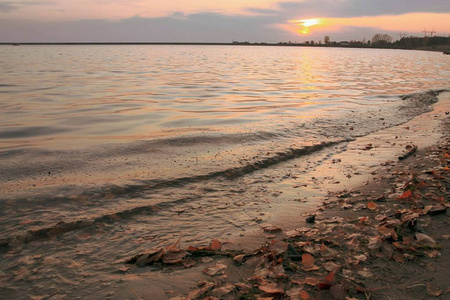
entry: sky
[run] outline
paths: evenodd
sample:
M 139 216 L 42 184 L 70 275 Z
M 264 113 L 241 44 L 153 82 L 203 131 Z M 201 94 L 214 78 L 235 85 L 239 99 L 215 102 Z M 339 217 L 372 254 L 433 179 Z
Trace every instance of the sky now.
M 299 0 L 295 1 L 259 0 L 223 0 L 219 1 L 207 0 L 17 0 L 0 1 L 0 42 L 230 42 L 234 41 L 265 42 L 288 42 L 321 41 L 328 35 L 332 41 L 355 40 L 370 40 L 376 33 L 389 34 L 395 39 L 399 39 L 399 33 L 405 33 L 409 36 L 423 36 L 423 31 L 437 31 L 433 35 L 450 36 L 450 1 L 446 0 Z

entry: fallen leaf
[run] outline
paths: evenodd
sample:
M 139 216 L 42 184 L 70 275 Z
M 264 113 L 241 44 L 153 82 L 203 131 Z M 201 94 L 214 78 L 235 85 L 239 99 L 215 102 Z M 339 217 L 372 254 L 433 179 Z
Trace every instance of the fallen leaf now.
M 205 268 L 202 272 L 212 277 L 215 276 L 223 274 L 223 272 L 227 267 L 226 265 L 218 263 L 218 264 L 214 265 L 216 266 Z
M 399 200 L 405 199 L 406 200 L 411 198 L 412 196 L 412 191 L 410 190 L 408 190 L 404 192 L 401 196 L 397 197 L 398 201 Z
M 308 268 L 314 265 L 315 260 L 313 256 L 307 253 L 306 253 L 302 255 L 302 265 L 307 268 Z
M 142 267 L 146 265 L 151 264 L 156 261 L 160 260 L 164 253 L 164 249 L 160 249 L 156 250 L 153 250 L 152 252 L 145 254 L 139 256 L 136 260 L 136 265 Z
M 280 288 L 277 283 L 268 283 L 263 285 L 258 286 L 259 289 L 264 292 L 270 294 L 284 294 L 284 289 Z
M 233 257 L 233 260 L 239 264 L 242 264 L 246 255 L 245 254 L 241 254 L 239 255 L 235 255 L 237 256 Z
M 318 270 L 319 269 L 318 267 L 314 265 L 315 260 L 313 256 L 307 253 L 306 253 L 302 255 L 302 263 L 303 267 L 302 269 L 306 271 Z
M 369 202 L 367 205 L 367 208 L 372 211 L 376 211 L 378 207 L 378 206 L 377 204 L 373 202 Z
M 183 258 L 188 254 L 186 251 L 182 250 L 181 251 L 175 252 L 166 252 L 163 257 L 163 263 L 168 264 L 176 264 L 182 262 Z
M 427 294 L 431 296 L 439 297 L 442 294 L 443 290 L 437 287 L 433 286 L 429 283 L 427 285 Z
M 384 226 L 381 226 L 377 228 L 378 232 L 384 237 L 382 238 L 391 238 L 396 241 L 398 237 L 397 234 L 393 228 L 388 228 Z
M 335 271 L 340 268 L 340 265 L 336 264 L 333 262 L 327 262 L 322 265 L 326 271 L 327 270 L 329 272 Z
M 334 257 L 337 253 L 337 251 L 329 248 L 323 242 L 320 249 L 320 252 L 322 256 L 327 258 Z
M 363 262 L 367 260 L 367 256 L 363 254 L 359 254 L 361 255 L 355 255 L 354 258 L 360 262 Z
M 335 272 L 330 272 L 324 279 L 323 281 L 318 284 L 318 288 L 321 290 L 330 289 L 334 284 L 335 276 Z
M 392 256 L 393 259 L 397 262 L 402 264 L 406 263 L 406 261 L 405 257 L 402 253 L 396 252 L 394 252 Z
M 382 244 L 382 240 L 380 236 L 374 236 L 376 237 L 372 237 L 369 239 L 368 248 L 374 250 L 375 250 L 380 248 Z
M 266 231 L 272 232 L 273 231 L 280 231 L 282 230 L 280 226 L 278 226 L 270 224 L 264 224 L 260 226 Z
M 288 246 L 288 244 L 282 241 L 276 240 L 271 240 L 270 244 L 269 248 L 270 246 L 271 253 L 275 256 L 277 256 L 283 253 L 287 250 Z
M 358 273 L 359 275 L 365 278 L 368 278 L 373 277 L 373 273 L 367 268 L 362 269 L 364 270 L 358 271 Z
M 346 292 L 342 285 L 334 285 L 330 288 L 330 292 L 333 298 L 333 299 L 340 300 L 345 300 L 346 298 Z
M 418 242 L 425 245 L 429 246 L 433 246 L 437 243 L 436 242 L 434 239 L 427 235 L 422 233 L 416 233 L 415 236 Z
M 221 242 L 216 239 L 214 239 L 211 241 L 210 248 L 212 250 L 220 250 L 222 246 Z
M 435 258 L 441 256 L 441 252 L 437 250 L 432 250 L 434 251 L 426 251 L 425 253 L 428 257 L 433 258 Z
M 302 300 L 306 300 L 310 299 L 309 295 L 306 291 L 302 290 L 300 293 L 300 299 Z
M 319 284 L 320 280 L 320 278 L 316 277 L 307 277 L 302 281 L 302 285 L 304 283 L 311 286 L 315 286 Z

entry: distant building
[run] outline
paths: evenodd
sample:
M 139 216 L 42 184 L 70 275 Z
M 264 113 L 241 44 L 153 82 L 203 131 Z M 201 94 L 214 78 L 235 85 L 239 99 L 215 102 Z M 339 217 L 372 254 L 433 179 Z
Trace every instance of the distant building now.
M 339 44 L 342 46 L 348 46 L 351 44 L 347 41 L 341 41 Z

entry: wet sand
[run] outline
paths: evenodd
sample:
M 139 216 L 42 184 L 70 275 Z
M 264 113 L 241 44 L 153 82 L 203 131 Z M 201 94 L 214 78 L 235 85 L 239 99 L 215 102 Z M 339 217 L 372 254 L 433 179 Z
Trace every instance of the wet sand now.
M 315 171 L 309 185 L 310 193 L 299 200 L 291 183 L 293 175 L 286 176 L 285 182 L 277 182 L 279 195 L 268 200 L 270 205 L 269 209 L 261 213 L 262 228 L 238 237 L 220 236 L 221 248 L 214 254 L 196 256 L 194 251 L 192 257 L 196 264 L 187 268 L 180 265 L 162 265 L 156 261 L 152 266 L 118 265 L 122 273 L 114 277 L 120 285 L 110 288 L 112 299 L 189 299 L 210 296 L 222 299 L 232 299 L 238 296 L 303 299 L 305 291 L 311 299 L 340 299 L 345 296 L 358 299 L 422 299 L 438 296 L 443 299 L 449 296 L 450 290 L 447 280 L 450 275 L 449 247 L 450 243 L 448 234 L 449 216 L 448 210 L 434 214 L 423 212 L 424 207 L 434 206 L 449 207 L 448 176 L 450 118 L 447 113 L 450 109 L 450 92 L 439 95 L 439 102 L 433 106 L 435 110 L 415 118 L 408 123 L 358 139 L 350 144 L 347 150 L 333 157 L 333 163 L 323 165 Z M 370 247 L 370 241 L 364 239 L 352 248 L 342 247 L 342 242 L 354 241 L 348 238 L 353 231 L 350 225 L 368 219 L 370 224 L 360 234 L 369 234 L 383 219 L 383 214 L 396 220 L 395 214 L 402 209 L 419 213 L 412 224 L 417 228 L 397 229 L 398 234 L 404 234 L 403 239 L 397 240 L 401 247 L 406 247 L 407 236 L 422 233 L 434 239 L 435 244 L 421 248 L 415 243 L 416 250 L 392 249 L 394 241 L 382 235 L 383 246 Z M 286 247 L 293 244 L 300 253 L 302 243 L 320 244 L 326 241 L 326 248 L 336 252 L 335 256 L 326 258 L 319 248 L 315 253 L 317 269 L 311 271 L 299 270 L 293 271 L 283 264 L 282 275 L 274 272 L 275 261 L 262 251 L 255 253 L 266 242 L 270 246 L 271 241 L 279 241 Z M 404 187 L 411 179 L 412 173 L 427 177 L 428 188 L 420 192 L 421 198 L 400 200 Z M 330 272 L 327 263 L 334 262 L 341 266 L 336 272 L 336 278 L 328 287 L 318 286 Z M 310 205 L 310 210 L 301 214 L 293 208 L 292 201 L 306 202 L 315 199 Z M 397 158 L 408 151 L 406 145 L 415 145 L 419 150 L 402 161 Z M 244 264 L 236 264 L 232 258 L 238 253 L 249 254 L 249 258 Z M 205 270 L 223 265 L 223 269 L 213 276 L 205 275 Z M 277 254 L 287 262 L 286 254 L 289 248 L 282 248 Z M 314 224 L 309 224 L 304 220 L 313 215 L 317 218 Z M 180 249 L 188 249 L 182 238 L 176 246 Z M 294 230 L 299 228 L 301 234 L 292 238 Z M 315 205 L 317 198 L 323 203 L 318 209 Z M 267 274 L 261 271 L 265 267 L 269 270 Z M 368 203 L 375 203 L 376 208 L 371 207 Z M 314 282 L 305 282 L 305 277 Z M 428 173 L 431 169 L 439 173 Z M 355 262 L 355 256 L 362 259 Z M 312 229 L 313 235 L 307 235 Z

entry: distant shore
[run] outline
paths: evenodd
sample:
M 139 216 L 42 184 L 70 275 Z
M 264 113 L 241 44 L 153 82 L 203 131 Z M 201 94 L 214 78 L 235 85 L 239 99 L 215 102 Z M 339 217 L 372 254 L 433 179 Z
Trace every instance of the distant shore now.
M 267 46 L 288 47 L 305 47 L 328 48 L 347 48 L 370 49 L 383 49 L 406 50 L 416 50 L 440 52 L 450 52 L 450 45 L 446 44 L 444 45 L 413 47 L 401 47 L 390 45 L 383 46 L 379 45 L 375 46 L 365 45 L 355 45 L 343 43 L 334 43 L 329 45 L 325 44 L 292 43 L 284 42 L 273 43 L 257 42 L 234 42 L 230 43 L 188 42 L 0 42 L 0 45 L 19 46 L 23 45 L 24 46 L 44 45 L 48 46 L 57 45 L 73 45 L 75 46 L 80 45 L 84 46 L 91 45 L 100 45 L 98 46 L 107 45 L 183 45 L 206 46 L 258 46 L 263 47 Z

